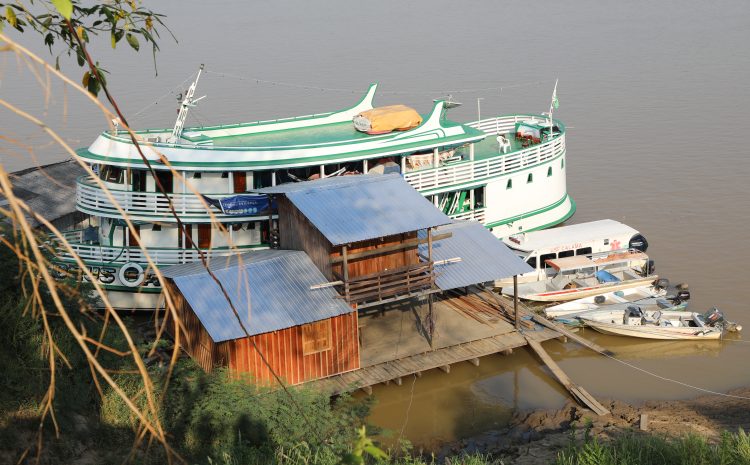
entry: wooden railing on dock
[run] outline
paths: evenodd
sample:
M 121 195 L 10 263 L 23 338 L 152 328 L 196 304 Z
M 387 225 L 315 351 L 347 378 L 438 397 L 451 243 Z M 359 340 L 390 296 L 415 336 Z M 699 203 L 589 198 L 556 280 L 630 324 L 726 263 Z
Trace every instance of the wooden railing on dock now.
M 348 303 L 362 304 L 375 301 L 381 301 L 396 296 L 421 292 L 432 288 L 435 280 L 433 264 L 429 262 L 410 265 L 380 272 L 351 278 L 343 284 L 343 294 Z

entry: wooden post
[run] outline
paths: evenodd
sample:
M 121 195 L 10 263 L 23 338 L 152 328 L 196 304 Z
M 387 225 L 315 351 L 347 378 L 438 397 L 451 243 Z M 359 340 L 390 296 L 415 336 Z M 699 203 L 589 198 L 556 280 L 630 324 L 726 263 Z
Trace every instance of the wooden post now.
M 433 303 L 433 299 L 431 293 L 428 297 L 428 328 L 430 348 L 434 347 L 433 346 L 434 324 Z M 431 274 L 433 272 L 432 265 L 433 261 L 432 248 L 433 245 L 432 228 L 428 228 L 427 232 L 428 246 L 428 260 L 430 267 L 429 269 Z M 434 282 L 431 286 L 431 290 L 435 288 Z
M 517 275 L 513 275 L 514 295 L 514 312 L 515 326 L 516 330 L 519 330 L 520 326 L 519 314 L 518 307 L 518 282 Z
M 273 248 L 273 237 L 274 233 L 273 222 L 273 212 L 272 208 L 273 198 L 273 194 L 269 194 L 268 197 L 269 207 L 268 205 L 269 211 L 269 215 L 268 219 L 269 225 L 269 235 L 268 239 L 270 248 Z M 280 244 L 280 235 L 279 237 L 279 246 Z
M 347 245 L 343 245 L 342 248 L 343 263 L 342 266 L 342 273 L 344 284 L 344 290 L 345 298 L 348 302 L 350 297 L 349 294 L 349 281 L 348 264 L 347 249 Z

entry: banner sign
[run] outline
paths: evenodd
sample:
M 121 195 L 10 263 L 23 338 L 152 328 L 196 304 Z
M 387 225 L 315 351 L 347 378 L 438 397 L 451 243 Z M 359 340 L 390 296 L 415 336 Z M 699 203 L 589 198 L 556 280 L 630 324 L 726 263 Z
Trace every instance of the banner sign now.
M 267 195 L 238 195 L 219 199 L 213 199 L 204 195 L 205 200 L 210 204 L 221 210 L 225 215 L 240 216 L 269 214 L 269 204 Z

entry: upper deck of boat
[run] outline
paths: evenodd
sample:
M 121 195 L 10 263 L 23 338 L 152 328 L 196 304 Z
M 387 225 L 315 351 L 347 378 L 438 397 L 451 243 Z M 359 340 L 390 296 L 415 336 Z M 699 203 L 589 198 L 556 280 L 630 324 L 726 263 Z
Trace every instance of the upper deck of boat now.
M 240 133 L 235 135 L 215 136 L 208 135 L 214 132 L 213 128 L 191 128 L 185 130 L 185 134 L 206 134 L 213 143 L 213 147 L 223 147 L 254 149 L 294 148 L 309 147 L 319 147 L 351 144 L 365 142 L 393 139 L 404 132 L 394 131 L 386 134 L 372 135 L 363 132 L 357 131 L 351 121 L 333 123 L 269 131 Z M 447 120 L 442 120 L 441 124 L 443 128 L 462 127 L 464 133 L 461 138 L 482 136 L 482 132 L 469 126 Z

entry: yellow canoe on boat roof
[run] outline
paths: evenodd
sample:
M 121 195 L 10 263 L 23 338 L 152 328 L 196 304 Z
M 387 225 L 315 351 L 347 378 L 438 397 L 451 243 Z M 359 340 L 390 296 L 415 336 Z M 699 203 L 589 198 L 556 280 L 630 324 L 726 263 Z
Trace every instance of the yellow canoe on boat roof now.
M 422 122 L 422 117 L 412 108 L 405 105 L 392 105 L 390 106 L 378 107 L 360 113 L 353 118 L 354 125 L 357 130 L 371 134 L 384 134 L 395 130 L 402 131 L 411 129 L 419 126 Z

